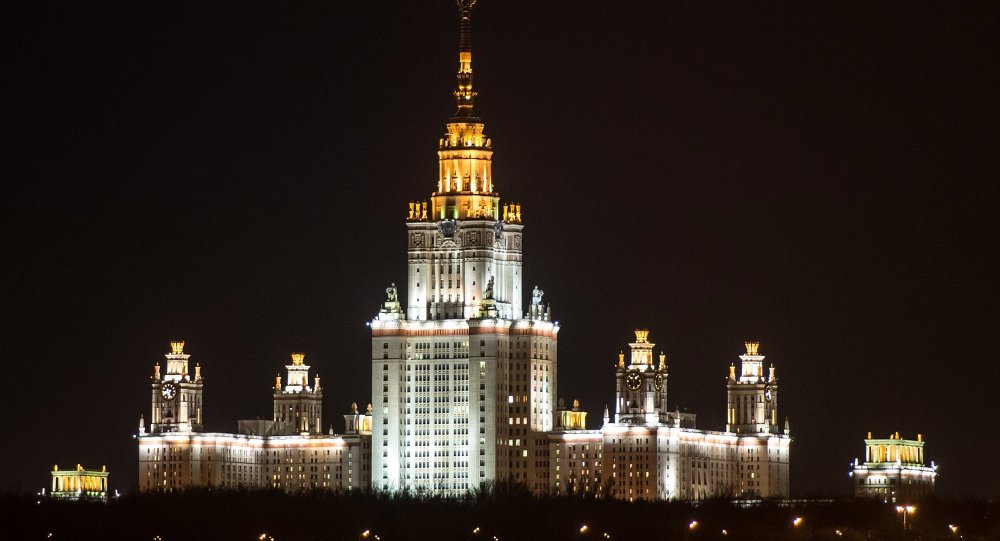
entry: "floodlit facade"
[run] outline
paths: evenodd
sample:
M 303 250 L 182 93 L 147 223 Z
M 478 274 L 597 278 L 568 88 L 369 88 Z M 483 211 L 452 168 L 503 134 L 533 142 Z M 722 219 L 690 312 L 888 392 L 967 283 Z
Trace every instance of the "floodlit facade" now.
M 99 470 L 85 470 L 82 465 L 77 464 L 75 469 L 69 470 L 61 470 L 56 464 L 51 472 L 51 498 L 76 501 L 83 500 L 93 500 L 105 502 L 108 500 L 108 480 L 109 474 L 105 465 Z
M 344 435 L 322 435 L 322 392 L 318 377 L 311 388 L 302 355 L 293 355 L 285 387 L 275 378 L 273 421 L 241 421 L 239 434 L 202 433 L 202 374 L 198 364 L 191 375 L 182 342 L 172 343 L 164 377 L 156 366 L 152 383 L 152 416 L 149 431 L 139 422 L 140 487 L 144 490 L 167 490 L 195 486 L 301 489 L 370 489 L 452 497 L 499 483 L 524 486 L 535 494 L 586 494 L 630 500 L 695 499 L 724 496 L 788 497 L 790 437 L 787 421 L 779 428 L 777 409 L 778 383 L 773 366 L 765 370 L 758 342 L 746 342 L 746 353 L 728 370 L 725 431 L 698 431 L 694 414 L 668 410 L 666 355 L 656 355 L 647 330 L 636 330 L 628 358 L 621 352 L 610 376 L 617 390 L 613 413 L 606 406 L 600 429 L 587 429 L 587 414 L 575 400 L 570 407 L 557 398 L 559 325 L 537 284 L 526 291 L 522 272 L 524 225 L 521 205 L 500 198 L 492 172 L 493 145 L 480 118 L 475 116 L 470 23 L 472 0 L 459 0 L 461 28 L 455 109 L 438 144 L 439 173 L 429 198 L 410 202 L 405 214 L 408 270 L 402 294 L 394 283 L 385 289 L 385 300 L 371 322 L 371 405 L 364 416 L 352 408 Z
M 370 412 L 359 413 L 354 403 L 345 418 L 344 434 L 321 433 L 322 390 L 319 375 L 309 387 L 308 370 L 303 353 L 292 354 L 292 361 L 286 368 L 288 376 L 286 385 L 282 388 L 280 375 L 275 378 L 273 420 L 240 420 L 237 433 L 209 433 L 202 430 L 202 394 L 204 383 L 200 365 L 196 364 L 193 376 L 188 370 L 190 355 L 184 353 L 184 341 L 174 341 L 166 358 L 166 373 L 161 376 L 160 363 L 155 364 L 151 381 L 151 421 L 147 429 L 144 418 L 140 418 L 137 437 L 139 456 L 139 491 L 171 491 L 194 487 L 249 488 L 279 488 L 290 492 L 315 489 L 348 490 L 370 486 Z
M 628 500 L 678 499 L 696 500 L 714 497 L 787 497 L 789 493 L 789 458 L 791 438 L 787 421 L 780 428 L 777 419 L 777 380 L 773 366 L 765 374 L 762 369 L 764 357 L 758 354 L 759 342 L 746 342 L 747 353 L 740 356 L 739 377 L 735 364 L 730 367 L 727 385 L 729 422 L 724 432 L 697 430 L 695 414 L 669 410 L 667 406 L 667 367 L 665 354 L 654 357 L 648 330 L 636 330 L 629 357 L 621 352 L 615 370 L 616 400 L 614 417 L 605 409 L 603 427 L 599 431 L 571 428 L 554 431 L 550 438 L 548 491 L 554 493 L 582 493 Z
M 372 335 L 373 457 L 373 487 L 386 490 L 409 490 L 455 496 L 493 480 L 508 479 L 527 484 L 532 477 L 531 455 L 536 445 L 545 445 L 547 431 L 552 430 L 558 327 L 537 285 L 531 292 L 531 302 L 525 311 L 522 266 L 523 229 L 521 205 L 502 201 L 495 188 L 492 170 L 492 143 L 480 118 L 475 117 L 470 24 L 471 1 L 460 2 L 461 31 L 456 96 L 457 108 L 438 144 L 439 175 L 430 200 L 410 202 L 406 216 L 408 274 L 404 307 L 394 284 L 386 290 L 386 301 L 370 324 Z
M 923 437 L 919 433 L 916 440 L 908 440 L 900 438 L 899 433 L 890 434 L 888 438 L 872 438 L 870 431 L 865 442 L 866 448 L 865 463 L 855 459 L 850 474 L 853 480 L 855 497 L 878 499 L 887 503 L 912 503 L 933 493 L 937 476 L 937 466 L 932 462 L 928 467 L 925 462 Z
M 429 200 L 410 202 L 406 216 L 408 269 L 405 306 L 395 284 L 390 285 L 378 315 L 369 323 L 372 334 L 372 481 L 374 489 L 454 496 L 498 482 L 523 485 L 535 493 L 586 493 L 632 500 L 666 498 L 696 499 L 714 496 L 788 496 L 789 432 L 778 427 L 777 382 L 773 367 L 765 374 L 757 342 L 749 342 L 738 373 L 730 367 L 726 432 L 698 431 L 693 414 L 670 412 L 667 406 L 667 368 L 664 354 L 656 358 L 646 330 L 637 330 L 628 363 L 621 353 L 615 371 L 617 397 L 613 422 L 607 410 L 601 430 L 586 429 L 586 415 L 575 400 L 571 409 L 557 399 L 557 340 L 559 329 L 538 285 L 525 292 L 522 271 L 524 227 L 521 205 L 504 202 L 497 191 L 492 170 L 493 147 L 480 118 L 475 116 L 470 25 L 471 1 L 460 1 L 460 35 L 457 106 L 438 145 L 439 174 Z M 530 303 L 523 307 L 522 298 L 530 294 Z

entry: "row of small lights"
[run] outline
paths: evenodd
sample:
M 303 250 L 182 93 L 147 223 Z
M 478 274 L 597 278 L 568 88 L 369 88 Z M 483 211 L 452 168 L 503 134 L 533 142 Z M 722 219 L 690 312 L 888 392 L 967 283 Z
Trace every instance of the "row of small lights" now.
M 911 505 L 905 506 L 896 506 L 897 513 L 903 513 L 904 517 L 904 529 L 905 527 L 905 518 L 916 511 L 916 507 Z M 381 541 L 380 536 L 366 529 L 359 534 L 359 539 L 372 539 L 375 541 Z M 257 537 L 258 541 L 275 541 L 274 537 L 264 532 Z M 791 520 L 791 525 L 796 528 L 800 526 L 804 523 L 803 517 L 799 516 Z M 700 523 L 696 520 L 692 520 L 688 525 L 688 530 L 693 531 L 699 527 Z M 586 523 L 578 529 L 580 534 L 586 534 L 590 531 L 590 527 Z M 950 524 L 947 526 L 953 535 L 958 535 L 959 526 Z M 478 535 L 482 532 L 481 528 L 477 526 L 470 532 L 474 535 Z M 601 538 L 611 540 L 611 535 L 604 531 Z M 729 533 L 727 529 L 722 529 L 720 533 L 726 537 Z M 836 536 L 843 536 L 843 532 L 839 529 L 835 530 Z M 161 536 L 155 536 L 152 541 L 162 541 Z M 500 541 L 496 535 L 492 536 L 492 541 Z M 52 538 L 53 534 L 49 533 L 47 538 Z

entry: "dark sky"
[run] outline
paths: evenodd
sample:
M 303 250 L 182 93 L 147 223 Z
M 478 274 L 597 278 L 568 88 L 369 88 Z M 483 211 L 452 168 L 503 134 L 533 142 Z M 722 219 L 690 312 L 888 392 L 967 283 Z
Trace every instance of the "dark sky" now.
M 704 429 L 724 423 L 724 378 L 747 338 L 756 338 L 781 379 L 779 412 L 793 423 L 792 490 L 798 496 L 849 491 L 848 463 L 862 454 L 865 432 L 925 435 L 927 457 L 940 464 L 939 491 L 950 496 L 1000 496 L 997 415 L 997 193 L 1000 122 L 996 2 L 559 2 L 481 0 L 472 17 L 478 110 L 495 145 L 495 186 L 504 199 L 524 205 L 526 287 L 541 285 L 560 323 L 559 396 L 581 399 L 594 427 L 613 396 L 612 364 L 637 326 L 648 327 L 670 362 L 670 404 L 696 412 Z M 21 4 L 4 8 L 3 267 L 3 488 L 39 489 L 53 464 L 109 465 L 113 488 L 134 488 L 137 468 L 133 435 L 140 412 L 149 415 L 148 377 L 172 338 L 183 338 L 206 374 L 206 421 L 210 430 L 234 431 L 237 419 L 270 415 L 272 378 L 296 350 L 325 378 L 324 416 L 340 430 L 349 403 L 370 401 L 370 338 L 364 323 L 375 314 L 388 282 L 404 283 L 406 202 L 429 197 L 437 179 L 436 144 L 454 107 L 450 94 L 457 65 L 457 14 L 451 0 L 400 2 L 258 2 Z

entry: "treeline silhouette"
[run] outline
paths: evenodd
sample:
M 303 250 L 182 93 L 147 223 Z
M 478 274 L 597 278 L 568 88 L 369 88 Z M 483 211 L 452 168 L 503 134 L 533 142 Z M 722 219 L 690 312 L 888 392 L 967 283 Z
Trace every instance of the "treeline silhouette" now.
M 906 518 L 910 531 L 903 532 L 902 515 L 891 505 L 864 500 L 838 499 L 791 502 L 720 499 L 700 502 L 627 502 L 610 499 L 569 496 L 533 497 L 521 486 L 497 484 L 459 499 L 446 499 L 405 492 L 393 493 L 358 491 L 341 493 L 322 491 L 288 494 L 278 491 L 192 489 L 184 492 L 129 494 L 107 503 L 54 501 L 25 494 L 0 495 L 0 505 L 13 520 L 5 538 L 67 540 L 251 540 L 278 541 L 341 540 L 354 541 L 458 540 L 504 541 L 541 539 L 558 540 L 824 540 L 967 539 L 1000 539 L 1000 519 L 996 502 L 929 499 L 916 503 L 917 509 Z

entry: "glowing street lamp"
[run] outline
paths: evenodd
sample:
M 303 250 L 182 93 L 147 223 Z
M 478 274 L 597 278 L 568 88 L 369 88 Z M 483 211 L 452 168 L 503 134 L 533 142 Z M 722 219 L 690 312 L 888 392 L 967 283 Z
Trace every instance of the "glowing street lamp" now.
M 477 526 L 472 530 L 472 534 L 476 535 L 480 533 L 481 529 Z
M 948 527 L 951 532 L 953 537 L 956 537 L 958 534 L 959 527 L 956 525 L 949 524 Z
M 906 505 L 904 506 L 897 506 L 896 509 L 898 513 L 902 513 L 903 517 L 903 528 L 904 532 L 908 529 L 907 524 L 907 516 L 914 513 L 916 509 L 916 507 L 912 505 Z
M 803 522 L 803 518 L 801 517 L 795 517 L 792 522 L 792 526 L 796 527 L 800 526 Z
M 585 524 L 579 528 L 579 533 L 584 534 L 589 530 L 589 527 Z
M 689 533 L 693 533 L 699 525 L 699 522 L 696 520 L 692 520 L 688 525 L 687 529 L 684 530 L 684 535 L 683 537 L 685 540 L 688 539 Z

